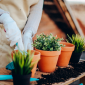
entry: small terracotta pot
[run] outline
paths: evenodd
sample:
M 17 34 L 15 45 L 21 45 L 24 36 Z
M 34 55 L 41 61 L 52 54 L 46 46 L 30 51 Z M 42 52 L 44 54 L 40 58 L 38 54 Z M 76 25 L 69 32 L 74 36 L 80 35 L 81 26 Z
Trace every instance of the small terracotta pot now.
M 31 50 L 31 54 L 32 53 L 34 52 L 34 56 L 32 62 L 34 62 L 38 60 L 40 60 L 40 52 L 33 50 Z M 37 65 L 39 63 L 36 63 L 34 67 L 31 72 L 32 72 L 31 77 L 33 78 L 35 74 Z M 13 53 L 15 51 L 12 51 L 12 53 L 11 54 L 13 58 Z M 19 51 L 17 50 L 16 50 L 17 52 Z
M 56 66 L 58 58 L 61 52 L 62 51 L 46 51 L 35 49 L 36 50 L 40 52 L 41 54 L 41 58 L 39 62 L 38 61 L 38 66 L 40 70 L 40 71 L 45 72 L 51 72 L 55 71 Z
M 63 67 L 64 67 L 68 66 L 72 53 L 74 50 L 75 46 L 73 44 L 65 42 L 61 42 L 59 43 L 65 45 L 65 47 L 61 47 L 61 53 L 59 57 L 57 65 Z

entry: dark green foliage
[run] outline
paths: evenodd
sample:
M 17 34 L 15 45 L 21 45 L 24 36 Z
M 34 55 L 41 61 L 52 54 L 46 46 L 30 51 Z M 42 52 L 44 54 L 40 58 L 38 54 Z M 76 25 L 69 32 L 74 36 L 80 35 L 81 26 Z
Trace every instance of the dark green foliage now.
M 73 34 L 71 38 L 67 33 L 68 39 L 66 39 L 66 41 L 75 45 L 75 49 L 74 52 L 76 53 L 80 53 L 84 51 L 85 51 L 85 44 L 84 37 L 83 39 L 80 35 L 76 34 L 76 35 Z
M 36 49 L 48 51 L 60 51 L 61 50 L 61 46 L 62 46 L 64 45 L 60 44 L 60 41 L 64 39 L 63 38 L 59 39 L 60 38 L 56 39 L 56 37 L 55 37 L 51 34 L 46 36 L 45 34 L 41 34 L 39 37 L 37 34 L 37 40 L 35 40 L 33 45 Z
M 21 52 L 23 52 L 22 54 L 19 50 L 18 52 L 14 51 L 13 57 L 14 69 L 15 74 L 22 75 L 27 75 L 32 72 L 30 71 L 32 70 L 34 66 L 38 61 L 37 61 L 33 63 L 32 62 L 32 58 L 33 60 L 34 53 L 31 53 L 30 49 L 27 53 L 27 54 L 23 51 Z

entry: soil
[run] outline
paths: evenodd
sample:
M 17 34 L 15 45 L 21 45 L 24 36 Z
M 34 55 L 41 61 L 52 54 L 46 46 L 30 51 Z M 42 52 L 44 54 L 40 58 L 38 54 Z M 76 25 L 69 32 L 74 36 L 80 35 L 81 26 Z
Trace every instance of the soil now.
M 40 75 L 43 77 L 39 79 L 41 80 L 37 81 L 37 85 L 51 85 L 55 83 L 64 82 L 70 78 L 74 78 L 81 74 L 81 73 L 85 72 L 85 62 L 79 62 L 81 63 L 73 64 L 72 63 L 70 64 L 72 67 L 63 68 L 59 68 L 55 70 L 56 71 L 50 74 L 46 75 L 41 74 L 43 75 Z

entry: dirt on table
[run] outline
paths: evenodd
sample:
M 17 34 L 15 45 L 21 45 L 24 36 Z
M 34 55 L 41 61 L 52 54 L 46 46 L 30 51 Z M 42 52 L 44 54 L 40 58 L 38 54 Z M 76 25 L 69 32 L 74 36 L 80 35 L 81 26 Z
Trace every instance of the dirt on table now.
M 73 67 L 59 68 L 54 71 L 56 72 L 50 73 L 52 74 L 44 75 L 42 74 L 41 76 L 43 77 L 39 79 L 41 80 L 37 81 L 37 85 L 51 85 L 55 83 L 64 82 L 69 79 L 71 78 L 75 78 L 81 74 L 81 73 L 85 72 L 85 60 L 84 62 L 80 62 L 75 64 L 71 64 L 73 63 L 69 64 Z

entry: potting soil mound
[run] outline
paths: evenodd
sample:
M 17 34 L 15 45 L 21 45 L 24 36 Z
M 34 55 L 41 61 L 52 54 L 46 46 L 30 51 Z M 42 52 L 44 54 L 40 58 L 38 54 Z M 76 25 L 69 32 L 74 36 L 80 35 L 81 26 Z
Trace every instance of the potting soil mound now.
M 70 78 L 74 78 L 78 76 L 82 73 L 85 72 L 85 62 L 81 62 L 76 64 L 71 64 L 73 68 L 69 67 L 65 68 L 59 68 L 55 70 L 56 71 L 52 73 L 47 75 L 42 75 L 44 74 L 40 75 L 43 77 L 38 81 L 37 80 L 37 85 L 52 85 L 54 83 L 64 82 Z

